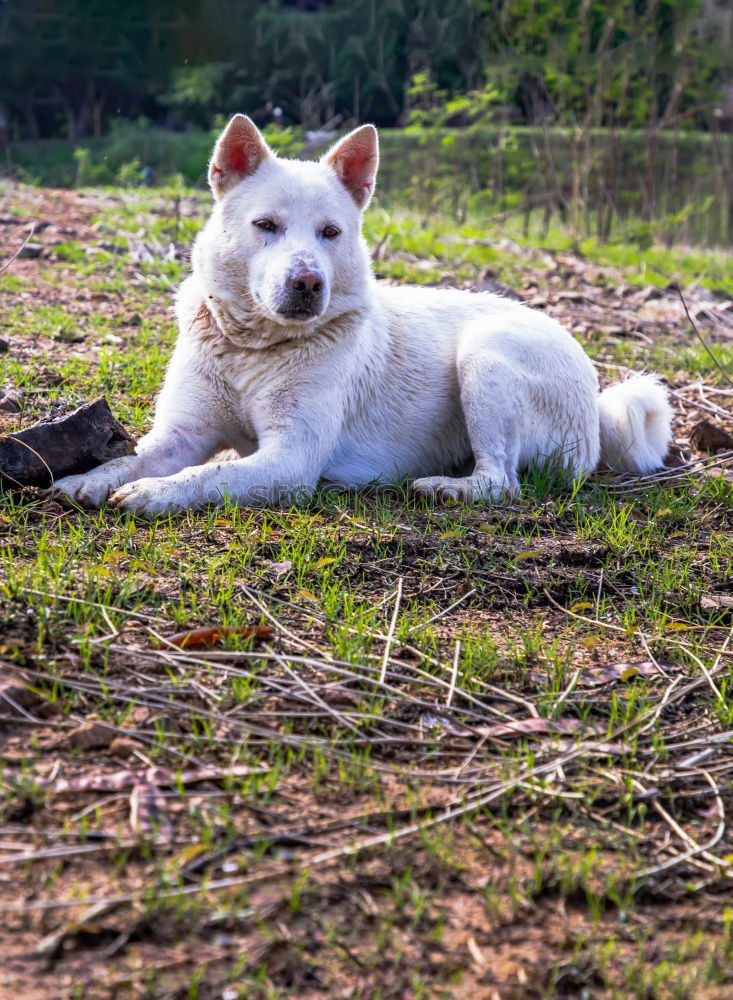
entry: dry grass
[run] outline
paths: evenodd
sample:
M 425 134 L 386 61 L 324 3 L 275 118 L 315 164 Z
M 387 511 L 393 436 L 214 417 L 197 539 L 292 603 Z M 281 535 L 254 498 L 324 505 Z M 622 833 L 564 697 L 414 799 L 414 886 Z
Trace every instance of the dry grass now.
M 683 299 L 716 363 L 692 333 L 678 294 L 640 290 L 621 275 L 566 255 L 546 259 L 517 250 L 507 264 L 523 295 L 569 322 L 607 375 L 621 366 L 662 367 L 677 403 L 677 464 L 659 476 L 626 483 L 604 474 L 567 492 L 548 476 L 528 475 L 521 502 L 507 507 L 427 508 L 400 493 L 318 496 L 308 507 L 276 511 L 223 509 L 150 524 L 114 514 L 72 512 L 31 493 L 5 495 L 0 510 L 0 909 L 0 989 L 33 997 L 564 997 L 723 998 L 730 995 L 733 772 L 731 699 L 733 555 L 730 455 L 699 454 L 689 443 L 690 428 L 704 415 L 730 429 L 729 320 L 725 303 L 688 288 Z M 17 259 L 0 279 L 6 340 L 5 380 L 25 392 L 22 414 L 3 414 L 5 430 L 104 391 L 118 416 L 138 433 L 145 425 L 171 334 L 168 287 L 182 271 L 176 248 L 195 227 L 196 200 L 172 223 L 163 196 L 50 193 L 9 191 L 2 213 L 42 223 L 40 257 Z M 233 635 L 213 648 L 179 648 L 169 638 L 185 628 L 271 626 L 262 639 Z M 418 248 L 392 240 L 378 266 L 424 276 Z M 445 258 L 438 266 L 472 284 L 485 272 L 483 262 Z M 28 234 L 23 221 L 3 225 L 10 257 Z

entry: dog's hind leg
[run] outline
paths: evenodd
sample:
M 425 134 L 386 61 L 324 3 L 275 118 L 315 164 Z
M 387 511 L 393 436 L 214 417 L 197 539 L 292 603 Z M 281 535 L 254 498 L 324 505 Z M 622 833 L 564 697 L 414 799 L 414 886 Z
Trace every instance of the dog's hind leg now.
M 498 500 L 519 494 L 517 471 L 519 457 L 519 433 L 521 396 L 518 378 L 502 358 L 490 351 L 479 351 L 461 356 L 458 362 L 460 395 L 466 426 L 476 465 L 471 475 L 459 478 L 441 476 L 422 478 L 414 481 L 413 490 L 416 494 L 442 501 Z

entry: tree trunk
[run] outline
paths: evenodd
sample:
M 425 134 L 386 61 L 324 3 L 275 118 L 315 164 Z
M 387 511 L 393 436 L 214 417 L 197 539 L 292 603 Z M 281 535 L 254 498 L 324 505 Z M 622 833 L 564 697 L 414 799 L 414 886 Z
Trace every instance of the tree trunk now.
M 26 122 L 30 139 L 35 140 L 40 139 L 40 130 L 37 116 L 33 100 L 29 98 L 23 102 L 22 109 Z

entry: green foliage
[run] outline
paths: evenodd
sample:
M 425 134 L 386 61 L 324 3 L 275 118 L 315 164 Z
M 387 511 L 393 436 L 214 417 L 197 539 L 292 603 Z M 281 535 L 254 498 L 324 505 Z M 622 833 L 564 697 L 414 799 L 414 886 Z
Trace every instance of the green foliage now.
M 263 122 L 280 106 L 285 121 L 313 129 L 333 121 L 371 120 L 379 124 L 470 124 L 494 118 L 575 125 L 672 125 L 684 115 L 710 127 L 714 123 L 713 104 L 732 71 L 720 30 L 722 13 L 702 0 L 334 0 L 265 0 L 132 0 L 122 5 L 93 0 L 6 0 L 0 6 L 0 99 L 7 107 L 16 135 L 99 135 L 116 116 L 136 117 L 144 112 L 160 123 L 173 113 L 179 126 L 189 123 L 208 129 L 216 114 L 247 110 Z
M 721 246 L 731 240 L 733 195 L 720 164 L 733 162 L 733 138 L 697 133 L 663 134 L 653 139 L 658 154 L 652 164 L 645 155 L 649 140 L 646 133 L 630 130 L 614 134 L 594 129 L 588 138 L 593 161 L 586 175 L 587 210 L 572 231 L 565 201 L 573 174 L 574 133 L 564 129 L 517 128 L 477 121 L 463 129 L 410 125 L 402 130 L 381 130 L 382 155 L 378 183 L 378 202 L 389 208 L 415 208 L 429 225 L 435 213 L 450 215 L 460 226 L 471 216 L 477 223 L 474 239 L 483 238 L 486 227 L 505 218 L 520 221 L 525 238 L 539 226 L 539 239 L 546 242 L 553 227 L 558 223 L 578 240 L 594 239 L 627 251 L 632 247 L 644 248 L 660 242 Z M 87 140 L 83 146 L 58 141 L 46 144 L 23 143 L 13 145 L 13 160 L 27 182 L 63 186 L 117 183 L 122 169 L 135 160 L 153 169 L 155 184 L 164 184 L 176 177 L 205 188 L 206 168 L 215 137 L 215 131 L 168 132 L 140 121 L 119 123 L 105 140 Z M 272 147 L 285 156 L 303 155 L 306 143 L 301 129 L 267 126 L 264 133 Z M 139 179 L 123 174 L 125 184 Z
M 140 184 L 142 164 L 138 158 L 134 158 L 120 167 L 116 175 L 116 180 L 117 184 L 123 187 L 132 187 Z
M 175 65 L 176 36 L 183 16 L 194 9 L 193 0 L 127 0 L 123 5 L 98 0 L 11 0 L 0 7 L 0 97 L 15 115 L 23 118 L 32 138 L 43 132 L 64 133 L 71 139 L 90 133 L 101 134 L 103 116 L 121 100 L 129 107 L 137 107 L 159 89 Z

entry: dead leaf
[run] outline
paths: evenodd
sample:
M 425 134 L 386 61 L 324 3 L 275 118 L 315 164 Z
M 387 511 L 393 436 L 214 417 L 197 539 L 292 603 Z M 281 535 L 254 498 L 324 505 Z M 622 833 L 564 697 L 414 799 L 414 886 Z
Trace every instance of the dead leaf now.
M 696 450 L 715 453 L 719 450 L 733 450 L 733 434 L 704 417 L 693 427 L 690 433 L 690 442 Z
M 264 562 L 278 576 L 286 573 L 292 569 L 292 563 L 290 560 L 277 563 L 266 560 Z
M 504 738 L 528 735 L 540 735 L 573 733 L 584 728 L 580 720 L 573 718 L 553 720 L 545 718 L 529 718 L 493 724 L 488 726 L 478 725 L 469 729 L 456 724 L 446 717 L 424 712 L 421 718 L 423 725 L 433 730 L 443 730 L 451 735 L 462 736 L 479 736 L 487 738 Z
M 662 674 L 661 669 L 654 663 L 650 661 L 644 661 L 635 663 L 604 664 L 584 670 L 580 677 L 580 682 L 588 686 L 598 686 L 618 681 L 624 682 L 639 676 L 653 676 Z
M 316 595 L 312 592 L 306 589 L 302 589 L 297 592 L 296 596 L 298 598 L 316 603 L 318 603 L 318 599 Z
M 142 749 L 142 744 L 133 739 L 117 736 L 112 741 L 109 746 L 109 753 L 118 757 L 128 757 L 135 753 L 136 750 Z
M 527 735 L 545 735 L 559 733 L 572 733 L 584 728 L 580 720 L 573 718 L 568 718 L 553 720 L 545 718 L 537 718 L 533 717 L 504 723 L 499 723 L 489 726 L 477 726 L 474 732 L 489 738 L 504 738 Z
M 718 594 L 702 595 L 700 602 L 700 606 L 702 610 L 715 611 L 733 609 L 733 595 Z
M 178 633 L 168 638 L 167 642 L 182 648 L 199 648 L 212 646 L 220 644 L 222 640 L 232 636 L 241 636 L 245 638 L 266 639 L 273 635 L 274 629 L 269 626 L 242 626 L 238 627 L 220 626 L 209 626 Z
M 80 726 L 64 734 L 54 741 L 49 749 L 72 749 L 85 750 L 108 747 L 118 734 L 116 730 L 99 720 L 91 719 Z

